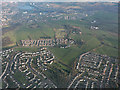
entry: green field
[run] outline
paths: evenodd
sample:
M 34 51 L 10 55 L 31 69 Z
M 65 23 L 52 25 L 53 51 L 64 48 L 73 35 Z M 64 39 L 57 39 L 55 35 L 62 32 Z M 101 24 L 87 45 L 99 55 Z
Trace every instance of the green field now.
M 63 63 L 69 66 L 71 66 L 76 58 L 81 54 L 83 53 L 83 50 L 77 47 L 73 47 L 75 46 L 68 48 L 66 48 L 66 49 L 54 47 L 55 48 L 49 48 L 50 51 L 53 52 L 53 53 L 57 58 L 59 60 Z
M 49 37 L 54 38 L 55 33 L 56 33 L 58 37 L 62 37 L 66 34 L 62 32 L 61 32 L 60 28 L 64 28 L 63 25 L 67 25 L 80 27 L 80 31 L 82 32 L 81 36 L 80 34 L 76 34 L 70 33 L 69 37 L 70 37 L 76 41 L 80 41 L 83 40 L 84 44 L 82 45 L 77 46 L 73 46 L 67 49 L 63 49 L 54 47 L 55 48 L 50 48 L 57 58 L 62 61 L 68 65 L 70 65 L 74 59 L 78 57 L 80 54 L 88 51 L 93 49 L 97 47 L 102 43 L 100 42 L 104 42 L 104 47 L 100 47 L 96 52 L 103 54 L 107 54 L 109 56 L 118 56 L 114 54 L 118 53 L 117 52 L 118 45 L 117 24 L 117 14 L 111 13 L 113 12 L 101 11 L 97 11 L 99 12 L 95 12 L 95 14 L 87 17 L 81 21 L 79 20 L 60 20 L 54 21 L 50 19 L 52 18 L 47 18 L 50 20 L 46 23 L 43 23 L 41 22 L 33 24 L 31 29 L 31 24 L 27 24 L 19 26 L 17 29 L 6 32 L 2 37 L 9 37 L 13 44 L 11 44 L 11 46 L 17 44 L 15 43 L 21 41 L 19 40 L 31 39 L 36 40 L 41 38 L 39 37 Z M 100 29 L 98 30 L 90 30 L 91 23 L 89 23 L 93 20 L 95 20 L 97 21 L 96 25 L 98 25 Z M 15 50 L 30 51 L 34 50 L 35 52 L 37 49 L 35 47 L 29 50 L 26 49 L 28 48 L 21 48 L 17 47 L 19 48 L 15 48 Z M 111 52 L 109 55 L 108 51 L 105 51 L 105 50 L 106 49 L 112 51 L 112 50 L 116 53 L 111 54 Z M 8 46 L 4 46 L 2 47 L 6 47 Z M 57 31 L 53 30 L 56 29 Z M 38 26 L 40 27 L 35 27 Z M 105 49 L 104 49 L 103 48 L 105 47 Z
M 31 52 L 35 52 L 39 50 L 39 48 L 37 47 L 17 47 L 13 49 L 15 50 L 13 51 L 20 51 Z
M 2 37 L 3 38 L 7 37 L 11 39 L 10 40 L 14 43 L 12 44 L 15 45 L 17 41 L 18 42 L 21 40 L 31 39 L 36 40 L 41 38 L 39 37 L 49 37 L 53 38 L 54 37 L 54 33 L 53 29 L 49 26 L 45 24 L 40 23 L 39 28 L 31 28 L 27 26 L 29 25 L 24 25 L 20 26 L 17 30 L 12 30 L 5 33 Z M 7 46 L 9 46 L 8 44 Z
M 14 78 L 15 76 L 16 80 L 23 84 L 27 84 L 28 82 L 28 81 L 25 76 L 25 73 L 23 73 L 17 70 L 15 74 L 14 73 Z
M 106 55 L 111 56 L 118 57 L 118 49 L 113 48 L 108 46 L 102 46 L 104 47 L 100 47 L 100 48 L 96 50 L 97 53 Z
M 101 30 L 91 30 L 87 28 L 85 24 L 87 22 L 85 21 L 82 22 L 78 21 L 69 21 L 69 22 L 65 20 L 63 21 L 56 21 L 58 22 L 50 21 L 53 25 L 52 28 L 50 27 L 51 23 L 47 25 L 42 23 L 39 24 L 40 28 L 34 28 L 36 29 L 29 28 L 26 24 L 26 26 L 24 25 L 19 28 L 19 30 L 16 30 L 10 31 L 4 34 L 3 37 L 9 37 L 11 41 L 13 41 L 15 43 L 20 41 L 18 40 L 31 39 L 29 38 L 34 39 L 40 39 L 40 37 L 49 37 L 53 38 L 54 36 L 54 30 L 53 26 L 56 25 L 56 29 L 57 28 L 61 27 L 58 25 L 62 25 L 61 26 L 65 24 L 65 25 L 67 24 L 72 26 L 74 25 L 80 27 L 80 29 L 82 33 L 81 35 L 77 34 L 72 34 L 71 32 L 70 37 L 75 40 L 76 40 L 80 41 L 78 40 L 82 40 L 86 43 L 85 44 L 80 46 L 80 48 L 76 47 L 72 47 L 68 49 L 54 48 L 51 49 L 53 53 L 55 53 L 56 56 L 60 59 L 64 58 L 64 63 L 66 63 L 69 65 L 72 61 L 74 59 L 78 56 L 83 52 L 88 51 L 95 48 L 99 45 L 100 45 L 101 41 L 104 41 L 104 43 L 110 45 L 109 49 L 113 50 L 113 47 L 118 47 L 118 41 L 117 34 L 113 32 L 112 33 L 109 31 L 104 31 L 100 29 Z M 28 49 L 27 48 L 22 48 L 24 47 L 20 48 L 15 48 L 15 50 L 21 50 L 25 51 Z M 101 52 L 98 52 L 102 54 L 105 53 L 104 49 L 102 53 L 102 49 Z M 34 50 L 34 48 L 36 52 L 36 48 L 35 47 L 31 49 Z M 114 54 L 112 54 L 113 56 L 117 56 Z M 109 54 L 110 53 L 106 53 L 108 56 Z M 70 62 L 68 63 L 67 62 L 70 60 Z M 27 51 L 32 51 L 30 50 L 29 50 Z M 57 51 L 58 53 L 55 52 Z M 110 55 L 111 56 L 111 53 Z M 67 58 L 68 57 L 70 58 Z

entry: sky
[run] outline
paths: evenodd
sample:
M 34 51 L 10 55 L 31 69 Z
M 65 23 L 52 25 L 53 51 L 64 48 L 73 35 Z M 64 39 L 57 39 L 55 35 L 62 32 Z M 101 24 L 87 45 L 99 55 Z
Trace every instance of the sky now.
M 120 1 L 120 0 L 2 0 L 4 2 L 116 2 Z M 0 0 L 0 1 L 1 1 L 1 0 Z

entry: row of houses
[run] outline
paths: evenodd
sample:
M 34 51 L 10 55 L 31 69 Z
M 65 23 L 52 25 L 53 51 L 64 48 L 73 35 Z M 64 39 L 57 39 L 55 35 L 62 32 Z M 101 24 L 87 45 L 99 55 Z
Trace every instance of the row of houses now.
M 21 40 L 22 46 L 53 46 L 57 44 L 57 45 L 60 44 L 67 44 L 68 40 L 66 39 L 55 39 L 57 40 L 51 39 L 40 39 L 38 40 Z

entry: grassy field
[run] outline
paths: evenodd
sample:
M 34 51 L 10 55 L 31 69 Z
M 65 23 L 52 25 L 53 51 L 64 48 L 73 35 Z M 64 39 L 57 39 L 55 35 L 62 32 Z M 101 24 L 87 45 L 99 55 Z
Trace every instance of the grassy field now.
M 27 84 L 28 82 L 28 81 L 25 77 L 25 73 L 23 73 L 19 71 L 17 71 L 14 75 L 14 76 L 16 79 L 18 81 L 23 84 Z
M 14 51 L 20 51 L 31 52 L 35 52 L 39 50 L 39 48 L 37 47 L 16 47 L 15 46 Z
M 53 29 L 49 26 L 45 24 L 40 23 L 39 28 L 31 28 L 27 26 L 29 25 L 22 25 L 18 28 L 20 29 L 14 30 L 12 30 L 5 33 L 2 37 L 3 38 L 7 37 L 11 39 L 9 40 L 13 43 L 10 45 L 15 45 L 17 41 L 18 42 L 20 40 L 32 39 L 35 40 L 40 39 L 40 37 L 49 37 L 53 38 L 54 37 L 54 33 Z M 11 46 L 9 45 L 8 45 L 6 46 Z
M 100 27 L 100 29 L 104 31 L 108 31 L 117 33 L 118 31 L 118 17 L 117 13 L 115 13 L 104 11 L 100 11 L 96 13 L 92 16 L 88 17 L 88 21 L 90 21 L 90 19 L 95 20 L 97 21 L 96 26 Z
M 118 49 L 113 48 L 108 46 L 105 46 L 101 47 L 95 51 L 97 53 L 106 55 L 111 56 L 118 57 Z
M 52 37 L 53 39 L 54 33 L 53 29 L 47 26 L 48 25 L 43 25 L 45 26 L 40 26 L 42 27 L 33 29 L 31 28 L 25 27 L 19 28 L 21 29 L 15 32 L 16 34 L 15 33 L 17 41 L 20 40 L 24 39 L 28 39 L 29 36 L 31 39 L 40 39 L 40 37 Z M 22 35 L 22 36 L 21 37 L 21 35 Z
M 101 41 L 104 41 L 105 44 L 108 44 L 112 47 L 108 47 L 109 49 L 113 47 L 118 47 L 117 40 L 118 42 L 117 34 L 112 32 L 112 33 L 108 31 L 104 31 L 100 29 L 101 30 L 91 30 L 87 28 L 86 29 L 85 23 L 87 22 L 83 21 L 84 22 L 76 21 L 69 21 L 69 22 L 65 20 L 63 21 L 58 21 L 56 22 L 52 21 L 51 20 L 52 24 L 56 25 L 56 29 L 58 24 L 59 25 L 61 25 L 58 28 L 63 25 L 66 24 L 64 25 L 69 25 L 73 26 L 74 25 L 80 27 L 80 29 L 82 33 L 81 35 L 77 34 L 72 34 L 71 32 L 70 37 L 73 38 L 75 40 L 83 40 L 85 43 L 81 48 L 75 47 L 74 48 L 72 47 L 69 49 L 54 48 L 52 52 L 56 54 L 54 55 L 58 55 L 56 56 L 61 59 L 62 58 L 64 58 L 63 62 L 64 60 L 65 62 L 63 63 L 67 63 L 67 60 L 64 59 L 68 59 L 71 58 L 70 63 L 71 63 L 74 58 L 79 55 L 80 55 L 79 51 L 80 52 L 88 51 L 96 47 L 100 44 Z M 19 28 L 19 30 L 10 31 L 4 34 L 3 37 L 9 37 L 12 42 L 14 42 L 14 46 L 19 40 L 28 39 L 39 39 L 41 37 L 49 37 L 53 38 L 54 36 L 54 31 L 53 27 L 54 26 L 50 27 L 51 24 L 45 25 L 47 24 L 40 23 L 39 26 L 39 28 L 29 28 L 26 24 L 26 26 L 24 25 Z M 28 49 L 21 47 L 23 48 L 16 48 L 16 50 L 22 50 L 26 51 Z M 58 29 L 58 31 L 56 32 L 62 31 Z M 31 49 L 34 50 L 36 50 L 36 48 Z M 59 53 L 56 53 L 56 51 L 59 51 Z M 67 55 L 65 58 L 64 55 Z M 66 57 L 71 56 L 68 58 Z M 103 53 L 101 52 L 100 52 L 101 54 Z M 115 56 L 114 53 L 113 56 Z M 74 54 L 72 53 L 75 52 Z M 29 49 L 28 51 L 30 51 Z M 72 57 L 73 55 L 74 57 Z M 74 55 L 75 53 L 75 56 Z
M 55 47 L 53 48 L 49 48 L 50 51 L 53 52 L 53 53 L 57 58 L 59 60 L 63 63 L 69 66 L 71 66 L 71 65 L 74 61 L 82 52 L 82 50 L 80 48 L 76 47 L 72 47 L 64 49 Z
M 34 24 L 32 28 L 29 27 L 32 26 L 28 24 L 24 25 L 21 25 L 18 30 L 9 31 L 3 35 L 3 39 L 5 37 L 9 37 L 13 44 L 7 46 L 15 45 L 17 41 L 18 42 L 20 41 L 18 40 L 31 39 L 40 39 L 40 37 L 49 37 L 54 38 L 54 34 L 56 33 L 58 37 L 62 37 L 66 34 L 63 32 L 62 33 L 60 28 L 64 28 L 63 25 L 77 26 L 80 27 L 80 31 L 83 33 L 81 35 L 77 34 L 70 33 L 70 35 L 69 36 L 76 41 L 76 40 L 80 41 L 83 40 L 84 42 L 84 44 L 79 47 L 75 46 L 73 46 L 67 49 L 55 48 L 50 48 L 51 50 L 55 55 L 59 59 L 68 65 L 70 65 L 73 60 L 82 53 L 88 51 L 97 47 L 102 43 L 100 42 L 104 42 L 104 47 L 106 47 L 107 51 L 109 49 L 111 52 L 113 49 L 116 54 L 117 52 L 117 51 L 114 47 L 118 48 L 118 43 L 117 26 L 117 15 L 113 13 L 109 12 L 106 12 L 100 11 L 93 14 L 95 15 L 89 16 L 85 19 L 81 21 L 79 20 L 62 20 L 54 21 L 50 19 L 49 20 L 47 23 L 41 23 L 41 22 L 36 24 L 35 23 L 35 27 L 34 29 Z M 93 20 L 95 20 L 97 21 L 95 25 L 98 25 L 100 29 L 98 30 L 90 30 L 91 23 L 89 23 Z M 117 56 L 114 54 L 110 54 L 103 49 L 103 47 L 101 48 L 99 48 L 96 52 L 103 54 L 107 53 L 105 54 L 112 56 Z M 15 48 L 15 50 L 31 51 L 35 49 L 36 51 L 36 48 L 34 48 L 31 50 L 27 50 L 27 48 L 23 48 L 24 47 L 20 48 Z M 55 27 L 57 31 L 54 30 Z M 36 27 L 36 26 L 40 26 L 38 27 Z M 112 17 L 114 18 L 111 18 Z

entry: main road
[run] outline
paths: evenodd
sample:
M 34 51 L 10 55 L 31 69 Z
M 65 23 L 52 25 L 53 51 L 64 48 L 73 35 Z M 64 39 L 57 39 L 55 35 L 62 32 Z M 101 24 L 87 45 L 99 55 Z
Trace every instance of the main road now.
M 89 53 L 89 51 L 85 53 L 84 53 L 81 55 L 80 56 L 78 64 L 76 69 L 80 70 L 79 69 L 80 62 L 83 56 Z

